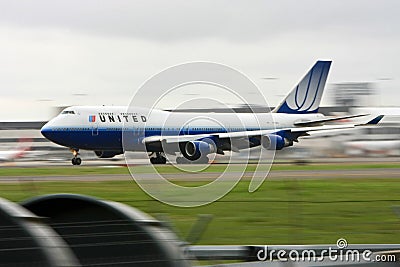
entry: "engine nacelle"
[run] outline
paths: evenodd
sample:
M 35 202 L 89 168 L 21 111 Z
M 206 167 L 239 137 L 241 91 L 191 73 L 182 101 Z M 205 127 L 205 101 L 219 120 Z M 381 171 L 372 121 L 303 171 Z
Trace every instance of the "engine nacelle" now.
M 262 136 L 261 141 L 261 143 L 262 147 L 268 150 L 280 150 L 284 148 L 285 147 L 294 145 L 293 144 L 293 142 L 285 138 L 278 135 L 270 134 L 272 135 L 268 135 Z
M 115 156 L 124 153 L 121 151 L 94 151 L 97 157 L 100 158 L 113 158 Z
M 196 160 L 200 158 L 202 156 L 217 152 L 217 148 L 215 144 L 212 140 L 207 141 L 191 141 L 187 142 L 184 148 L 184 153 L 183 153 L 185 157 L 191 160 Z

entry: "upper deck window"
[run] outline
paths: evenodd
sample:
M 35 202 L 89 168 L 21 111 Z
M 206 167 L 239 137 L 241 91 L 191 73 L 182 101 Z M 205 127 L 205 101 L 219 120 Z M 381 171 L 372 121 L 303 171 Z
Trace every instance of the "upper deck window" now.
M 65 110 L 60 114 L 75 114 L 75 112 L 70 110 Z

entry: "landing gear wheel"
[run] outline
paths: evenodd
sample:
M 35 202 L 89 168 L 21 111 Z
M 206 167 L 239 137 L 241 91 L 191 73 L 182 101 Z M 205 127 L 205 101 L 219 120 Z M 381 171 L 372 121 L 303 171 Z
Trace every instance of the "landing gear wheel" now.
M 72 165 L 81 165 L 82 160 L 81 159 L 80 157 L 79 159 L 79 149 L 74 149 L 72 148 L 70 149 L 73 154 L 74 157 L 73 157 L 71 161 L 72 163 Z
M 156 157 L 152 157 L 150 158 L 150 162 L 153 164 L 166 164 L 166 158 L 160 153 L 156 153 Z
M 163 164 L 166 164 L 167 161 L 165 157 L 161 157 L 160 161 L 162 165 Z
M 82 160 L 80 159 L 82 158 L 77 157 L 72 159 L 72 164 L 75 165 L 81 165 Z

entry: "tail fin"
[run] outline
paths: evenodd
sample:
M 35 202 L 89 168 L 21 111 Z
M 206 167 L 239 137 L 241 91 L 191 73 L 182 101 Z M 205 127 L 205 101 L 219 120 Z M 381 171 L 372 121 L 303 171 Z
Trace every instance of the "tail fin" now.
M 331 61 L 317 61 L 311 69 L 292 91 L 288 94 L 281 104 L 276 107 L 272 112 L 279 113 L 304 114 L 309 113 L 317 113 L 319 108 L 320 103 L 329 71 L 331 63 Z

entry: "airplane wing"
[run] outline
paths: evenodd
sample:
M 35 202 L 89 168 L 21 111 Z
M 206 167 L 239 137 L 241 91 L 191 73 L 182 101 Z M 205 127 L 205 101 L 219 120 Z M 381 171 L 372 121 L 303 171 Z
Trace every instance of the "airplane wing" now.
M 194 135 L 179 135 L 167 136 L 169 135 L 153 136 L 145 137 L 142 141 L 142 143 L 147 144 L 155 143 L 160 142 L 173 143 L 177 143 L 193 141 L 198 140 L 209 137 L 214 134 L 196 134 Z
M 221 133 L 202 134 L 173 136 L 152 136 L 144 138 L 142 142 L 147 145 L 161 145 L 162 143 L 169 144 L 182 144 L 193 141 L 201 141 L 205 139 L 211 139 L 220 147 L 228 147 L 234 151 L 238 151 L 241 149 L 256 146 L 261 144 L 261 139 L 263 136 L 276 135 L 286 139 L 289 142 L 298 142 L 298 138 L 304 136 L 308 136 L 309 132 L 333 130 L 354 128 L 354 127 L 366 125 L 376 124 L 384 117 L 381 115 L 364 124 L 351 124 L 329 125 L 316 126 L 287 128 L 272 130 L 261 130 L 245 131 Z M 244 143 L 240 145 L 242 141 Z
M 327 122 L 330 122 L 335 121 L 348 119 L 362 117 L 370 115 L 371 114 L 360 114 L 358 115 L 350 115 L 337 117 L 320 119 L 321 120 L 303 121 L 297 122 L 296 121 L 295 126 L 317 126 Z

